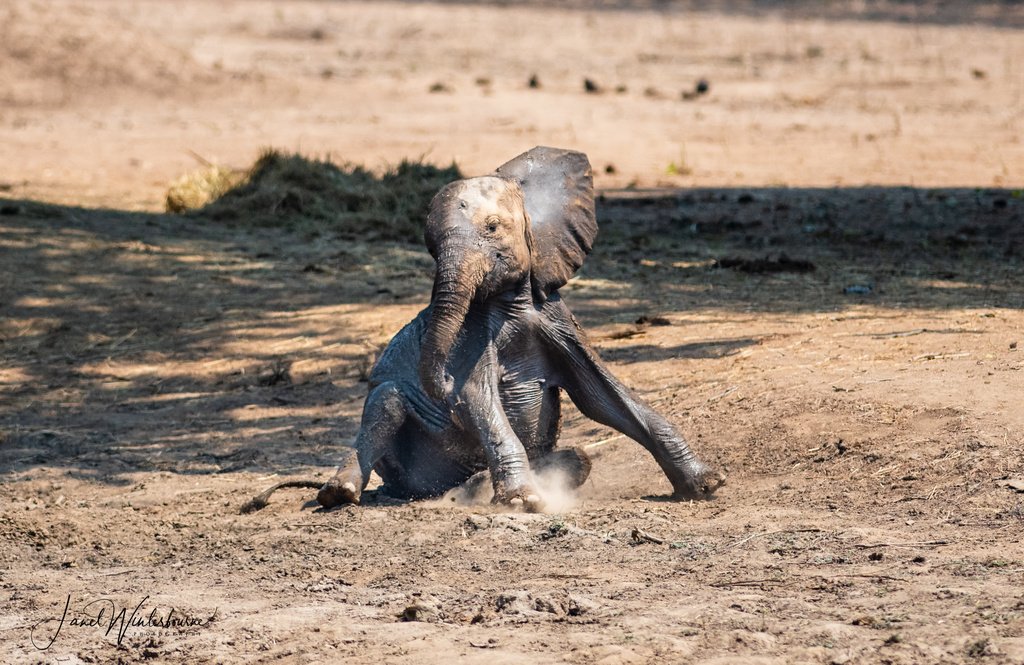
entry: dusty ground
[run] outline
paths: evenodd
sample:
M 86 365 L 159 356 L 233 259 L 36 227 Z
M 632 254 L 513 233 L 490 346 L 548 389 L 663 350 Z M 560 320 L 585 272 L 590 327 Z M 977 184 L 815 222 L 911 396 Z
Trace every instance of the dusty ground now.
M 638 12 L 386 3 L 13 2 L 0 6 L 0 470 L 0 660 L 7 662 L 697 663 L 1024 662 L 1024 440 L 1022 326 L 1024 38 L 1018 4 L 945 11 L 940 21 L 916 4 L 879 13 L 877 5 L 851 5 L 804 20 L 795 2 L 773 10 Z M 372 354 L 428 300 L 432 263 L 420 246 L 352 244 L 330 236 L 218 227 L 159 213 L 168 183 L 204 159 L 243 168 L 268 144 L 376 166 L 423 154 L 479 174 L 537 143 L 587 150 L 602 188 L 599 246 L 564 295 L 610 367 L 680 427 L 700 454 L 728 472 L 729 483 L 711 503 L 664 502 L 667 483 L 640 447 L 568 410 L 563 437 L 598 454 L 592 479 L 574 504 L 547 515 L 519 515 L 443 501 L 400 504 L 376 496 L 367 506 L 322 513 L 310 507 L 311 491 L 283 490 L 263 512 L 239 517 L 236 509 L 254 493 L 284 478 L 325 477 L 356 429 Z M 711 81 L 711 93 L 683 102 L 700 76 Z M 584 76 L 606 88 L 603 94 L 583 93 Z M 665 318 L 670 325 L 637 325 L 642 315 Z M 124 607 L 125 629 L 106 629 Z M 103 627 L 79 625 L 103 610 Z

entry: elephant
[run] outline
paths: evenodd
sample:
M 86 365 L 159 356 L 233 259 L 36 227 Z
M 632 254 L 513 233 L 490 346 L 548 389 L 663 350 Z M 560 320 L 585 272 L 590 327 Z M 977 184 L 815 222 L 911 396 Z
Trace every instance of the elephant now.
M 582 485 L 592 466 L 581 448 L 555 449 L 561 425 L 561 389 L 584 415 L 637 441 L 651 453 L 671 483 L 673 500 L 709 499 L 724 482 L 724 477 L 695 457 L 680 432 L 611 374 L 588 344 L 587 337 L 558 293 L 590 253 L 597 231 L 591 164 L 584 153 L 538 146 L 504 164 L 491 174 L 452 182 L 439 191 L 430 205 L 425 232 L 426 245 L 437 265 L 430 303 L 393 338 L 372 368 L 359 433 L 331 479 L 320 490 L 316 499 L 325 508 L 358 503 L 374 469 L 383 480 L 382 493 L 402 499 L 434 498 L 462 484 L 489 476 L 495 503 L 536 511 L 544 505 L 534 474 L 549 465 L 568 468 L 572 486 Z

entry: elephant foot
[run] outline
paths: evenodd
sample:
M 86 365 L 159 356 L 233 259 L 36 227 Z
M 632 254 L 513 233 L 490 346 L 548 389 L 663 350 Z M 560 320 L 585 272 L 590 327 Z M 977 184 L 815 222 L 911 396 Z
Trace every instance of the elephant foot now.
M 318 494 L 317 499 L 323 508 L 328 509 L 343 505 L 359 505 L 361 493 L 364 484 L 358 463 L 353 454 L 349 461 L 340 468 L 336 475 L 323 485 Z
M 521 511 L 529 513 L 542 513 L 546 505 L 539 495 L 531 492 L 524 497 L 514 497 L 508 501 L 508 505 L 515 511 Z
M 355 484 L 350 482 L 339 481 L 338 477 L 334 477 L 322 486 L 317 496 L 317 500 L 323 508 L 328 509 L 338 506 L 351 504 L 357 506 L 360 502 L 360 492 Z
M 703 465 L 685 482 L 676 486 L 672 495 L 673 500 L 709 500 L 717 490 L 726 483 L 726 477 L 709 467 Z
M 538 513 L 543 512 L 546 505 L 539 493 L 528 487 L 523 487 L 513 491 L 505 491 L 497 492 L 492 500 L 492 504 L 503 504 L 508 506 L 513 510 L 519 512 Z

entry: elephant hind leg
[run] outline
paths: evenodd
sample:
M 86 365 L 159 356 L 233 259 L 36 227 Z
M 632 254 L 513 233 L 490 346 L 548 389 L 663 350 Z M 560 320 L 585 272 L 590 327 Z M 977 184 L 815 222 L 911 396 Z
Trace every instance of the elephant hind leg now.
M 409 408 L 398 387 L 390 382 L 385 382 L 373 389 L 367 397 L 362 414 L 361 427 L 353 447 L 347 451 L 336 474 L 321 488 L 317 498 L 322 507 L 327 508 L 348 504 L 359 504 L 361 494 L 367 484 L 374 465 L 394 447 L 397 433 L 409 416 Z
M 579 447 L 556 449 L 547 455 L 531 462 L 531 467 L 534 472 L 541 475 L 552 473 L 557 473 L 563 477 L 568 489 L 577 489 L 587 480 L 592 468 L 592 463 L 590 458 L 584 450 Z

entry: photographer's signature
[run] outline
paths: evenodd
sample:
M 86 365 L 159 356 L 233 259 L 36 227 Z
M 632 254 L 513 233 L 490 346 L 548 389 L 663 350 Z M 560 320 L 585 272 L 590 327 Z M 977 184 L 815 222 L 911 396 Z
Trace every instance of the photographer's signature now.
M 72 627 L 97 628 L 104 631 L 105 637 L 116 629 L 117 644 L 120 645 L 128 629 L 132 627 L 177 628 L 199 628 L 209 624 L 216 618 L 217 610 L 209 618 L 201 618 L 178 612 L 172 607 L 165 615 L 161 615 L 157 608 L 152 609 L 147 616 L 142 609 L 149 596 L 142 599 L 129 614 L 127 606 L 119 609 L 114 601 L 106 598 L 94 600 L 82 606 L 78 612 L 69 617 L 71 595 L 69 594 L 61 617 L 44 619 L 33 626 L 30 632 L 30 639 L 34 647 L 40 650 L 46 650 L 50 648 L 66 625 Z M 59 622 L 52 636 L 46 639 L 44 633 L 48 632 L 45 625 L 55 621 Z

